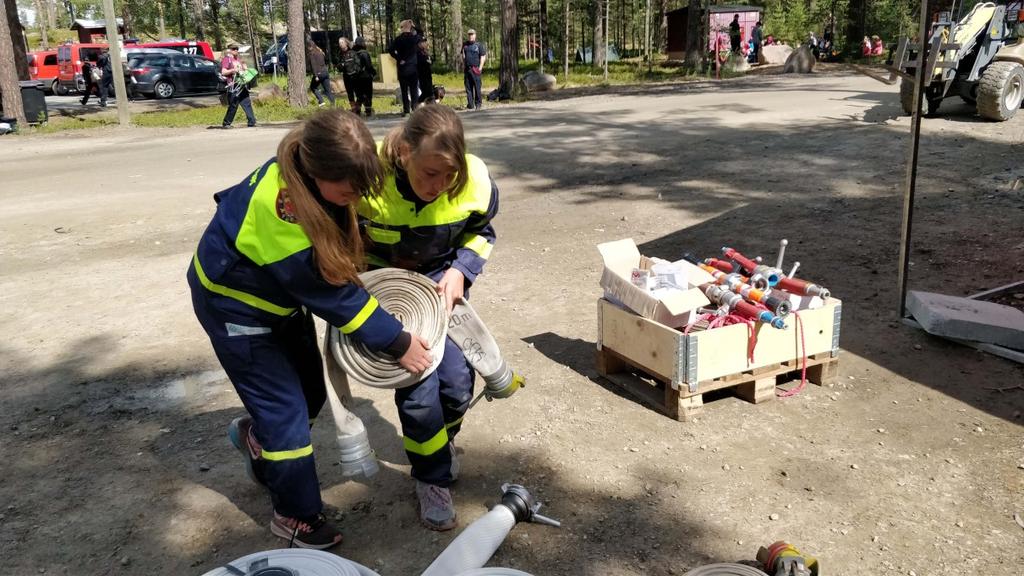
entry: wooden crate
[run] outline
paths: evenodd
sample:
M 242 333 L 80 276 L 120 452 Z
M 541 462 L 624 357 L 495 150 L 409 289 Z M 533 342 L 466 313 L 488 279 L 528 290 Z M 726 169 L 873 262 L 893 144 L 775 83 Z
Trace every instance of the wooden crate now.
M 776 383 L 789 379 L 795 370 L 798 379 L 803 353 L 808 357 L 807 380 L 820 385 L 834 378 L 838 370 L 838 344 L 841 314 L 841 301 L 831 298 L 823 308 L 800 312 L 806 349 L 802 348 L 795 317 L 789 318 L 790 329 L 780 330 L 759 324 L 753 363 L 747 357 L 749 332 L 747 325 L 735 325 L 686 334 L 620 308 L 601 298 L 598 303 L 598 340 L 597 367 L 601 375 L 671 417 L 685 421 L 703 407 L 703 393 L 727 388 L 738 396 L 754 403 L 774 399 Z

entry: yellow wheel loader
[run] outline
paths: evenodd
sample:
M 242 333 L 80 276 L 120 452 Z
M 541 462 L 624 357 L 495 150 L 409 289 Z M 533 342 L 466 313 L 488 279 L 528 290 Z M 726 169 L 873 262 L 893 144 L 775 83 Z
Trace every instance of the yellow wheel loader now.
M 1013 117 L 1021 107 L 1024 96 L 1024 13 L 1020 0 L 1016 0 L 1009 5 L 986 2 L 961 4 L 959 12 L 966 12 L 958 22 L 951 18 L 957 10 L 956 2 L 950 12 L 942 12 L 930 28 L 927 56 L 924 66 L 925 97 L 929 114 L 935 114 L 944 98 L 959 96 L 967 103 L 975 105 L 980 116 L 995 121 L 1006 121 Z M 900 95 L 903 111 L 910 115 L 916 105 L 913 98 L 916 61 L 922 45 L 902 37 L 894 55 L 891 71 L 902 77 Z

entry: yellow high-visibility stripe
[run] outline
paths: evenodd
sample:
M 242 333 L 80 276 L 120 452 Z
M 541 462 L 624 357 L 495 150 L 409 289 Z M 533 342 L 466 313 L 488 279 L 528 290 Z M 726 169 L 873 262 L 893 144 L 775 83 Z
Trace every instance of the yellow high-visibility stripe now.
M 379 257 L 371 253 L 366 253 L 366 259 L 369 264 L 380 267 L 390 267 L 390 264 L 382 258 Z
M 359 329 L 377 308 L 378 308 L 379 304 L 376 298 L 371 295 L 367 302 L 355 317 L 346 324 L 338 329 L 344 334 L 349 334 Z
M 446 430 L 450 429 L 461 424 L 463 421 L 464 417 L 461 417 L 456 420 L 445 425 Z
M 485 260 L 488 259 L 491 253 L 493 246 L 485 237 L 468 233 L 466 236 L 467 240 L 463 241 L 462 246 L 473 251 Z
M 447 428 L 442 428 L 435 436 L 425 442 L 421 443 L 415 441 L 406 436 L 404 438 L 404 446 L 405 450 L 423 456 L 429 456 L 441 450 L 448 442 Z
M 282 451 L 272 451 L 262 450 L 261 455 L 263 459 L 273 461 L 280 461 L 301 458 L 312 455 L 313 451 L 312 445 L 311 444 L 298 449 Z
M 196 252 L 194 256 L 193 262 L 199 281 L 209 291 L 231 298 L 235 299 L 255 308 L 280 316 L 288 316 L 295 312 L 295 308 L 282 307 L 251 294 L 247 293 L 212 282 L 206 275 L 203 269 Z

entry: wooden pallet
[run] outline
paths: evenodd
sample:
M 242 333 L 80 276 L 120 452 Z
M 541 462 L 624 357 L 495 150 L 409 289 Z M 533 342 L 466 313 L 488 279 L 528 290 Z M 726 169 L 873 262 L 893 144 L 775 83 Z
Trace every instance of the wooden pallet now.
M 703 394 L 718 390 L 728 390 L 735 396 L 755 404 L 775 399 L 777 385 L 801 377 L 801 359 L 777 363 L 708 380 L 699 382 L 695 393 L 684 387 L 674 389 L 669 378 L 649 372 L 631 363 L 628 359 L 605 346 L 597 351 L 597 369 L 600 375 L 631 395 L 660 412 L 676 420 L 689 421 L 702 410 L 704 403 Z M 838 359 L 827 352 L 807 357 L 807 380 L 819 386 L 834 381 L 838 375 Z

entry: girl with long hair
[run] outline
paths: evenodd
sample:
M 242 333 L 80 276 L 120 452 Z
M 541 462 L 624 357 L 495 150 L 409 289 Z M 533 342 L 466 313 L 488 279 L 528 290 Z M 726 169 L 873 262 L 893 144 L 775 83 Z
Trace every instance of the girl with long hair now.
M 323 549 L 341 542 L 340 531 L 324 517 L 309 431 L 326 398 L 325 380 L 312 317 L 313 313 L 374 349 L 389 352 L 411 373 L 421 373 L 430 366 L 432 357 L 425 340 L 404 330 L 399 321 L 379 307 L 377 300 L 363 289 L 358 278 L 365 258 L 354 205 L 361 199 L 376 196 L 385 180 L 373 140 L 366 126 L 355 116 L 338 109 L 318 113 L 283 137 L 275 156 L 234 186 L 213 196 L 218 207 L 198 246 L 187 275 L 196 314 L 248 414 L 229 423 L 229 439 L 243 455 L 249 478 L 269 489 L 274 510 L 271 531 L 294 546 Z

